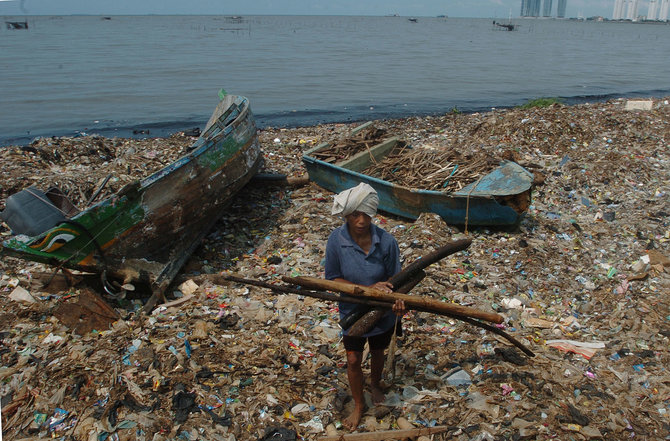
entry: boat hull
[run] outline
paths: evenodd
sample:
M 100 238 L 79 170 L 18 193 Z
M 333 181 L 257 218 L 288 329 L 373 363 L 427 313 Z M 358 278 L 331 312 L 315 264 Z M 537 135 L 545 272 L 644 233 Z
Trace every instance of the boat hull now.
M 216 109 L 205 130 L 186 155 L 150 176 L 125 187 L 117 193 L 35 237 L 17 236 L 3 242 L 3 251 L 16 257 L 121 278 L 127 283 L 138 281 L 150 283 L 155 292 L 163 292 L 200 242 L 222 215 L 231 199 L 251 178 L 259 169 L 262 159 L 255 123 L 247 99 L 243 97 L 226 96 Z
M 372 186 L 379 193 L 379 210 L 409 219 L 417 219 L 421 213 L 430 212 L 440 215 L 448 224 L 457 225 L 488 226 L 517 226 L 530 203 L 533 175 L 518 164 L 511 162 L 504 163 L 476 183 L 464 188 L 458 192 L 450 193 L 419 189 L 411 189 L 361 173 L 365 169 L 371 165 L 373 158 L 377 163 L 397 147 L 399 139 L 391 138 L 362 153 L 337 164 L 328 163 L 314 157 L 313 153 L 328 146 L 324 143 L 305 153 L 303 161 L 311 180 L 322 187 L 336 193 L 364 182 Z

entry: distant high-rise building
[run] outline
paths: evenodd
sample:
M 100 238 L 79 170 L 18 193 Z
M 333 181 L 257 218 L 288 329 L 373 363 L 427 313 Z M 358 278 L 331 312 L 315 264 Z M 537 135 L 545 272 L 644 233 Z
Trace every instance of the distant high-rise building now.
M 540 15 L 541 4 L 541 0 L 532 0 L 531 5 L 531 16 L 534 17 L 539 17 Z
M 615 0 L 614 8 L 613 13 L 613 17 L 612 15 L 613 20 L 620 20 L 624 18 L 624 6 L 626 2 L 626 0 Z
M 668 21 L 668 15 L 670 7 L 670 0 L 661 0 L 661 2 L 658 16 L 658 20 L 664 21 Z
M 560 18 L 565 18 L 566 14 L 567 0 L 558 0 L 557 11 L 557 17 Z
M 543 4 L 542 13 L 543 17 L 551 17 L 552 11 L 552 0 L 544 0 Z
M 626 16 L 625 18 L 629 20 L 637 20 L 638 12 L 638 0 L 629 0 L 628 3 L 628 7 L 626 12 Z
M 522 0 L 521 7 L 521 16 L 526 17 L 540 17 L 540 12 L 541 0 Z
M 647 17 L 648 20 L 656 20 L 657 16 L 657 5 L 656 0 L 649 0 L 648 10 Z
M 521 5 L 520 16 L 522 16 L 523 17 L 528 16 L 529 6 L 529 0 L 523 0 L 521 1 Z

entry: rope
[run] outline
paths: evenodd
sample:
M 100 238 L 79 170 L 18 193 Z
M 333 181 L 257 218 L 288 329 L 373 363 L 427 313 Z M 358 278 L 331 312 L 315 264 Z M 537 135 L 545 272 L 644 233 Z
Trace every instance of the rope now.
M 395 378 L 395 355 L 396 347 L 397 327 L 400 320 L 396 319 L 392 336 L 386 361 L 387 378 L 389 379 L 389 382 L 393 382 Z
M 465 234 L 468 235 L 468 231 L 469 209 L 469 202 L 471 193 L 474 191 L 483 177 L 483 174 L 475 183 L 471 189 L 469 191 L 466 198 L 466 205 L 465 226 Z

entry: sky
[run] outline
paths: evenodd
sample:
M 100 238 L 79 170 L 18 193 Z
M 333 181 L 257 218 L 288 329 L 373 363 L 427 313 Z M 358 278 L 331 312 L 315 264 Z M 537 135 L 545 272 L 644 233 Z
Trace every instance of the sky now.
M 446 15 L 450 17 L 480 17 L 484 18 L 518 16 L 520 12 L 521 0 L 323 0 L 116 0 L 0 0 L 0 15 L 59 15 L 82 14 L 107 15 L 181 14 L 264 15 L 373 15 L 380 16 L 394 14 L 405 16 L 429 16 Z M 612 17 L 614 0 L 567 0 L 566 17 L 581 17 L 602 16 L 608 18 Z M 641 0 L 640 12 L 646 12 L 647 0 Z M 555 10 L 558 0 L 553 0 Z

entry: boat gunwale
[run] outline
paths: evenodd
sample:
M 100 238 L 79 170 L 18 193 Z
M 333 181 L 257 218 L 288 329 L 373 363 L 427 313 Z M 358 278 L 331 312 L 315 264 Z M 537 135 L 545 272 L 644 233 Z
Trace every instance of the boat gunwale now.
M 233 107 L 241 108 L 232 121 L 226 125 L 221 131 L 211 136 L 211 138 L 206 138 L 207 133 L 214 127 L 221 127 L 218 125 L 213 125 L 207 128 L 203 134 L 190 146 L 188 152 L 146 177 L 138 179 L 127 185 L 133 185 L 133 183 L 139 183 L 137 190 L 138 193 L 142 193 L 154 185 L 157 185 L 162 179 L 166 179 L 168 175 L 180 169 L 198 157 L 201 156 L 229 136 L 242 121 L 246 120 L 249 114 L 249 102 L 247 98 L 243 96 L 233 96 L 235 97 L 228 109 L 234 110 Z M 111 198 L 118 197 L 123 189 L 109 195 L 93 205 L 84 209 L 71 219 L 77 219 L 83 214 L 93 210 L 97 207 L 105 205 Z M 242 149 L 241 147 L 236 153 L 241 153 Z M 223 112 L 219 118 L 224 116 L 226 112 Z

